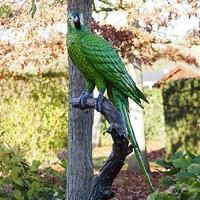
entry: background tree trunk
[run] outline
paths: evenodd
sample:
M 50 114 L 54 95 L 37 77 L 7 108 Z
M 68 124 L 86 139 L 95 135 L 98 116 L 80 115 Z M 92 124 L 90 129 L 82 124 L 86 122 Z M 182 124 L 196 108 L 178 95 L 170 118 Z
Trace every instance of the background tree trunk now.
M 94 119 L 92 131 L 92 147 L 95 148 L 93 147 L 98 147 L 100 143 L 100 137 L 101 129 L 102 121 L 102 117 L 101 113 L 100 113 L 95 110 L 94 111 Z M 97 96 L 98 95 L 98 91 L 96 88 L 94 91 L 94 96 Z
M 144 127 L 144 113 L 143 109 L 138 106 L 137 104 L 132 101 L 130 101 L 130 112 L 131 122 L 132 122 L 136 138 L 141 151 L 143 160 L 147 171 L 151 171 L 149 169 L 149 165 L 147 157 L 145 140 Z M 129 67 L 129 72 L 130 74 L 137 83 L 137 84 L 142 91 L 142 73 L 141 64 L 140 60 L 136 58 L 133 64 L 133 66 Z M 130 155 L 129 161 L 128 170 L 136 173 L 140 173 L 140 167 L 139 167 L 135 156 L 134 153 Z
M 147 170 L 148 171 L 150 171 L 149 164 L 147 157 L 146 146 L 145 142 L 144 123 L 144 113 L 143 109 L 142 109 L 132 101 L 130 101 L 130 115 L 132 124 L 134 129 L 135 135 L 139 145 L 144 163 Z M 141 60 L 135 56 L 131 58 L 131 67 L 129 67 L 129 72 L 135 82 L 136 82 L 142 92 L 142 69 Z M 128 170 L 136 173 L 140 173 L 140 168 L 139 168 L 135 155 L 133 154 L 135 153 L 131 154 L 129 161 Z M 128 22 L 129 25 L 134 27 L 139 28 L 139 21 L 135 19 L 131 19 L 127 18 Z M 136 11 L 139 12 L 139 10 Z
M 66 196 L 66 200 L 86 200 L 88 197 L 93 179 L 92 153 L 92 131 L 93 115 L 93 111 L 88 109 L 83 111 L 79 109 L 73 107 L 69 104 L 69 120 L 68 143 L 69 149 L 67 177 Z M 84 80 L 80 73 L 74 66 L 70 60 L 69 63 L 69 91 L 69 101 L 73 98 L 80 96 L 85 89 L 84 84 Z M 80 11 L 84 16 L 84 22 L 89 23 L 91 16 L 92 8 L 91 10 L 92 0 L 68 0 L 68 12 L 75 10 Z

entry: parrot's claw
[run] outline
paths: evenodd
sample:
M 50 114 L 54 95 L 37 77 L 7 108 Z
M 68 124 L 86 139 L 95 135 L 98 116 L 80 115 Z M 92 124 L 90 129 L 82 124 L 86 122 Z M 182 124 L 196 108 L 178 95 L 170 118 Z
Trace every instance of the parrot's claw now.
M 83 93 L 79 98 L 79 100 L 80 108 L 83 109 L 85 108 L 85 103 L 87 98 L 91 96 L 91 94 L 87 91 L 83 92 Z
M 103 99 L 104 99 L 103 92 L 99 92 L 99 94 L 97 98 L 96 105 L 96 109 L 99 113 L 100 112 L 102 111 L 102 107 Z

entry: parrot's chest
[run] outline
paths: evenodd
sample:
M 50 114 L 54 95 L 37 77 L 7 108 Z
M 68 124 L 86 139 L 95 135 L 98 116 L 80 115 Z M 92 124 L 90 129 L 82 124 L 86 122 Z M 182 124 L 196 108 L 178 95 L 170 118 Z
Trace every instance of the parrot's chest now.
M 76 42 L 72 41 L 68 41 L 67 44 L 67 45 L 69 56 L 73 62 L 83 75 L 86 79 L 92 79 L 92 81 L 95 77 L 95 74 L 96 72 L 89 61 L 88 61 L 87 57 L 84 53 L 80 47 L 80 45 Z

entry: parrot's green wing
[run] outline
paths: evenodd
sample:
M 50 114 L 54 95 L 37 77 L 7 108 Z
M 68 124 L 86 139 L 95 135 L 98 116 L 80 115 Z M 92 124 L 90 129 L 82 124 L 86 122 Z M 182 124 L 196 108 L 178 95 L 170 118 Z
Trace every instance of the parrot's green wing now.
M 94 63 L 93 66 L 98 73 L 99 73 L 108 81 L 114 86 L 120 90 L 125 95 L 131 98 L 138 104 L 141 106 L 141 102 L 140 99 L 142 99 L 147 102 L 146 98 L 145 97 L 142 92 L 138 89 L 135 83 L 131 77 L 128 73 L 124 65 L 124 64 L 116 52 L 110 44 L 109 42 L 98 36 L 93 34 L 87 34 L 82 38 L 80 43 L 81 47 L 82 50 L 89 61 L 90 63 Z

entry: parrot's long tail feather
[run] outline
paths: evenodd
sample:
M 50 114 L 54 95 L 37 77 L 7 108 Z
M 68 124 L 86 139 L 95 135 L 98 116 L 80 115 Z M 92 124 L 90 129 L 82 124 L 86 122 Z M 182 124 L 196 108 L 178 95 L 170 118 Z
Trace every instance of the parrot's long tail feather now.
M 144 175 L 147 182 L 152 193 L 154 190 L 153 185 L 151 181 L 150 177 L 145 167 L 144 163 L 142 159 L 141 152 L 136 139 L 131 123 L 130 119 L 129 114 L 126 107 L 122 105 L 123 109 L 121 112 L 126 122 L 127 126 L 128 134 L 130 141 L 133 146 L 135 154 L 137 160 L 141 170 Z
M 141 152 L 135 136 L 134 131 L 132 127 L 131 122 L 129 115 L 129 108 L 128 101 L 128 97 L 124 96 L 118 89 L 113 87 L 109 87 L 108 90 L 108 94 L 109 98 L 120 112 L 122 115 L 126 123 L 128 135 L 130 141 L 133 146 L 135 152 L 136 158 L 143 174 L 144 174 L 146 180 L 149 186 L 151 192 L 155 191 L 154 190 L 153 185 L 151 181 L 150 177 L 145 167 L 144 163 L 142 159 Z

